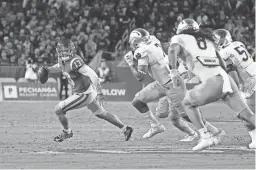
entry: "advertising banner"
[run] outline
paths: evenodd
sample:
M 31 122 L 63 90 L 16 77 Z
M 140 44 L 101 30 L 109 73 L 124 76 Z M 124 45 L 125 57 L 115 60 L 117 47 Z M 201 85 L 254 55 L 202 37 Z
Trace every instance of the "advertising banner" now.
M 141 85 L 139 84 L 133 85 L 129 84 L 129 85 L 125 83 L 105 83 L 107 84 L 102 84 L 102 91 L 104 95 L 108 100 L 109 101 L 132 101 L 132 100 L 137 92 L 141 90 Z
M 43 84 L 37 83 L 28 83 L 24 82 L 20 83 L 12 83 L 2 82 L 2 88 L 3 100 L 58 100 L 58 88 L 57 83 L 48 83 L 41 85 Z

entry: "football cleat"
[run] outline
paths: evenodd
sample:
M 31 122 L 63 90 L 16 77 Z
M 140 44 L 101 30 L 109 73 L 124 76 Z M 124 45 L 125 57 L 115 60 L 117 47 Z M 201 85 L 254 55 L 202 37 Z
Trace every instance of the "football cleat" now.
M 54 136 L 54 141 L 59 142 L 61 142 L 65 140 L 66 139 L 73 137 L 73 132 L 72 131 L 69 133 L 67 133 L 64 129 L 63 132 L 59 135 L 55 137 Z
M 127 125 L 125 132 L 124 131 L 125 141 L 128 141 L 130 138 L 133 132 L 133 128 L 128 126 Z
M 252 141 L 249 145 L 248 148 L 251 149 L 256 149 L 256 141 Z
M 198 139 L 198 135 L 195 131 L 194 135 L 186 135 L 183 140 L 182 138 L 180 141 L 183 142 L 190 142 L 195 140 Z
M 198 142 L 198 144 L 194 147 L 191 149 L 194 151 L 200 151 L 208 148 L 214 145 L 214 139 L 215 141 L 214 136 L 213 138 L 209 132 L 205 132 L 207 133 L 206 136 L 207 137 L 201 137 Z
M 161 133 L 165 131 L 165 127 L 162 125 L 158 125 L 151 127 L 147 133 L 143 135 L 143 138 L 150 138 L 154 136 L 159 133 Z

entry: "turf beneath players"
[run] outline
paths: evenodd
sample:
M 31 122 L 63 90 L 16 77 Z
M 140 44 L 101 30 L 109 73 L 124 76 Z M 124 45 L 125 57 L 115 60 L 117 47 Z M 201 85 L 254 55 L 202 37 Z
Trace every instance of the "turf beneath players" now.
M 57 143 L 52 140 L 55 135 L 61 132 L 61 127 L 56 117 L 52 111 L 57 102 L 36 102 L 32 103 L 24 102 L 1 102 L 0 131 L 1 136 L 0 145 L 0 168 L 102 168 L 162 168 L 191 169 L 202 168 L 247 169 L 255 167 L 255 153 L 244 148 L 249 141 L 249 137 L 243 126 L 229 109 L 225 106 L 217 104 L 212 104 L 205 107 L 202 110 L 205 117 L 216 126 L 221 128 L 227 132 L 227 136 L 223 139 L 222 144 L 199 153 L 194 153 L 191 150 L 195 143 L 184 143 L 179 141 L 184 135 L 174 127 L 167 119 L 161 120 L 167 129 L 164 133 L 160 134 L 149 140 L 142 139 L 142 135 L 149 129 L 148 124 L 132 106 L 130 103 L 122 102 L 117 103 L 109 102 L 107 108 L 110 112 L 114 113 L 127 123 L 134 127 L 134 132 L 131 141 L 124 142 L 122 133 L 116 128 L 108 123 L 98 119 L 91 115 L 87 109 L 80 109 L 72 112 L 68 115 L 72 129 L 74 134 L 73 138 L 68 139 L 61 143 Z M 151 107 L 156 106 L 153 103 Z

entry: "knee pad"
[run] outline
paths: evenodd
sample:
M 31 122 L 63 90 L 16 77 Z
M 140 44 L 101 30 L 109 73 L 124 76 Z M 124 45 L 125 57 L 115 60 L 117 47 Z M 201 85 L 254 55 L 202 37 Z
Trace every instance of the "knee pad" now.
M 65 114 L 65 112 L 61 109 L 63 108 L 62 105 L 63 105 L 61 101 L 55 108 L 54 111 L 56 115 Z
M 144 113 L 149 111 L 148 105 L 147 104 L 142 102 L 138 99 L 135 97 L 132 102 L 132 104 L 140 113 Z

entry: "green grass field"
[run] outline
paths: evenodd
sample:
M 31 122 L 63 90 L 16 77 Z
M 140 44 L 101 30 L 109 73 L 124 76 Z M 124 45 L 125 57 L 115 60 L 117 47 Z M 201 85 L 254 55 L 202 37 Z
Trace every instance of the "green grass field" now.
M 0 168 L 69 168 L 96 168 L 100 169 L 107 168 L 137 168 L 162 168 L 191 169 L 208 168 L 212 169 L 216 168 L 221 169 L 255 169 L 255 151 L 245 149 L 246 145 L 250 142 L 249 136 L 246 132 L 242 124 L 229 109 L 221 104 L 215 103 L 202 108 L 204 117 L 218 127 L 222 128 L 227 132 L 227 136 L 223 138 L 221 145 L 213 147 L 201 152 L 193 152 L 191 150 L 195 143 L 182 143 L 178 141 L 185 135 L 176 129 L 167 119 L 159 120 L 165 125 L 167 129 L 165 133 L 160 134 L 149 140 L 142 139 L 142 135 L 150 128 L 147 122 L 128 102 L 108 102 L 107 109 L 121 118 L 123 122 L 134 127 L 134 132 L 131 141 L 125 142 L 123 135 L 120 130 L 90 114 L 87 109 L 81 109 L 67 113 L 70 119 L 70 123 L 74 134 L 73 138 L 67 140 L 61 143 L 55 143 L 52 138 L 61 132 L 61 126 L 53 112 L 54 107 L 58 102 L 0 102 L 1 109 L 0 114 L 1 121 L 0 126 Z M 153 110 L 156 104 L 151 104 Z

